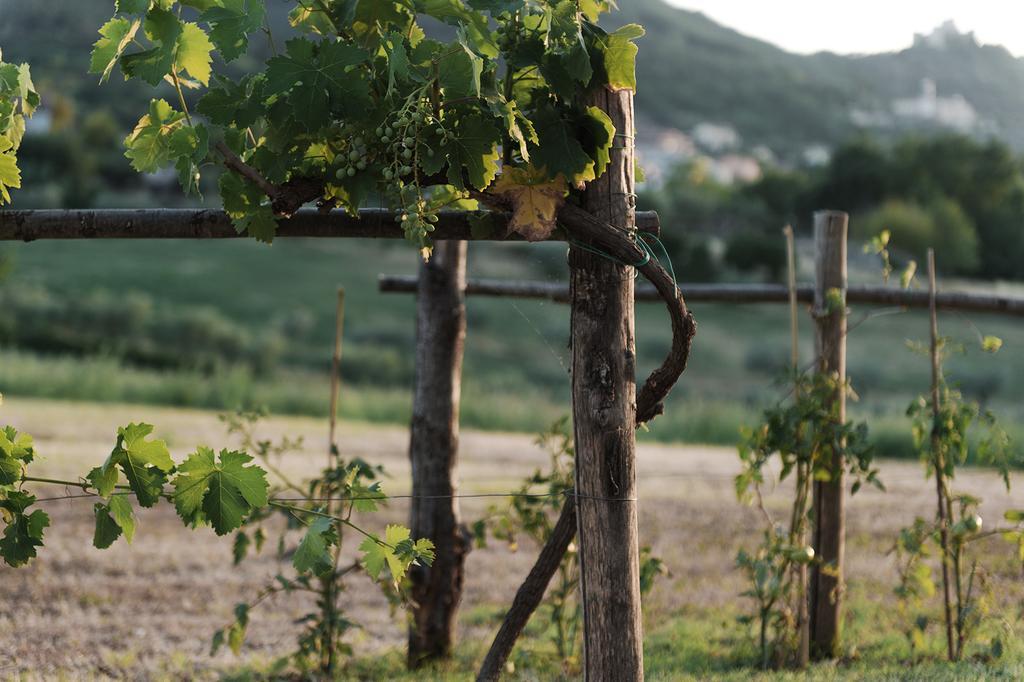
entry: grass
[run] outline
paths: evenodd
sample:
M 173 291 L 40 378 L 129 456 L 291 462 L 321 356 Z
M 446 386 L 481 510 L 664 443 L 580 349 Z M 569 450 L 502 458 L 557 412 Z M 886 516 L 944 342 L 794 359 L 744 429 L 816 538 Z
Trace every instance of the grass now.
M 1001 625 L 990 625 L 969 659 L 952 665 L 942 658 L 942 633 L 934 627 L 926 640 L 927 650 L 914 653 L 902 633 L 900 617 L 892 605 L 870 598 L 865 589 L 855 590 L 848 610 L 847 639 L 853 643 L 841 661 L 815 663 L 806 671 L 764 671 L 758 667 L 759 658 L 752 632 L 737 622 L 738 611 L 717 609 L 690 609 L 663 619 L 646 618 L 644 649 L 645 678 L 652 681 L 716 680 L 721 682 L 846 681 L 904 681 L 963 682 L 979 680 L 1017 680 L 1024 676 L 1024 644 L 1003 629 L 1002 639 L 1007 647 L 999 658 L 991 657 L 985 649 L 992 638 L 1000 633 Z M 406 671 L 404 651 L 398 649 L 352 659 L 338 680 L 472 680 L 486 651 L 487 641 L 460 642 L 451 660 L 414 672 Z M 511 656 L 506 678 L 510 680 L 571 680 L 580 678 L 580 660 L 560 661 L 534 617 Z M 267 666 L 242 668 L 226 679 L 243 680 L 260 679 L 275 668 L 272 663 Z M 488 618 L 495 627 L 500 621 L 504 608 L 477 607 L 463 619 Z

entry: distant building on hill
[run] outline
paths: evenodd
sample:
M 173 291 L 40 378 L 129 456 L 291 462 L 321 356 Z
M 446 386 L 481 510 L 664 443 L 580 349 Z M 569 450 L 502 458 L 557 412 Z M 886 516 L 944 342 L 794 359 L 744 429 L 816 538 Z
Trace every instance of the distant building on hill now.
M 959 93 L 948 97 L 939 96 L 935 81 L 926 77 L 921 83 L 921 92 L 914 98 L 897 99 L 892 102 L 892 108 L 895 116 L 907 119 L 916 119 L 935 123 L 942 126 L 953 128 L 962 132 L 968 132 L 976 128 L 979 118 L 975 108 Z

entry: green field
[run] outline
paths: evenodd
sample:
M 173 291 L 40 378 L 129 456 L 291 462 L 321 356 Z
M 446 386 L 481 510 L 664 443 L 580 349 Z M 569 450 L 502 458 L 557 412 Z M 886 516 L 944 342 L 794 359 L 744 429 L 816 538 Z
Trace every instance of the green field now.
M 0 386 L 8 394 L 81 400 L 149 403 L 212 408 L 263 405 L 278 413 L 325 415 L 336 286 L 345 286 L 347 294 L 343 411 L 351 418 L 400 423 L 408 418 L 413 370 L 414 301 L 411 295 L 377 293 L 377 274 L 415 273 L 416 252 L 405 243 L 281 240 L 270 248 L 247 240 L 219 242 L 52 242 L 7 246 L 4 252 L 12 266 L 0 294 L 41 291 L 55 301 L 101 300 L 111 320 L 98 336 L 115 336 L 120 300 L 147 307 L 169 319 L 149 343 L 164 344 L 185 355 L 202 353 L 201 342 L 179 329 L 191 319 L 209 319 L 244 340 L 276 333 L 275 360 L 269 371 L 227 361 L 211 368 L 163 368 L 134 363 L 114 346 L 84 355 L 14 347 L 10 340 L 0 351 Z M 483 429 L 536 431 L 568 409 L 568 309 L 553 303 L 478 298 L 470 300 L 463 411 L 465 425 Z M 788 355 L 787 310 L 782 306 L 694 305 L 699 331 L 689 369 L 648 438 L 713 443 L 735 443 L 739 426 L 754 419 L 758 410 L 785 393 L 775 383 Z M 850 408 L 854 415 L 867 417 L 888 455 L 906 455 L 909 449 L 909 427 L 902 413 L 913 396 L 928 389 L 929 362 L 906 349 L 905 340 L 926 338 L 928 320 L 919 312 L 870 317 L 850 333 L 849 372 L 861 399 Z M 1024 386 L 1012 378 L 1024 374 L 1024 322 L 993 315 L 943 315 L 943 331 L 964 344 L 968 352 L 951 360 L 947 370 L 966 392 L 997 412 L 1013 432 L 1024 415 Z M 473 245 L 470 251 L 471 272 L 496 277 L 565 281 L 564 245 Z M 641 372 L 658 363 L 668 344 L 668 326 L 659 305 L 638 307 L 637 332 Z M 998 356 L 980 353 L 975 326 L 1005 340 Z M 77 334 L 69 321 L 43 320 L 44 333 Z M 804 358 L 812 357 L 810 317 L 802 327 Z M 874 312 L 854 308 L 851 325 Z M 16 317 L 7 324 L 21 325 L 39 321 Z M 31 307 L 18 315 L 34 317 Z

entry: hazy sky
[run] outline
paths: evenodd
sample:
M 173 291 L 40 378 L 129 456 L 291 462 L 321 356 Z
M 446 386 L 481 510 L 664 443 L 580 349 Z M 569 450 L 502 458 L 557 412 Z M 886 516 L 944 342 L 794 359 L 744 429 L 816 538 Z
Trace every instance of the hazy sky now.
M 947 19 L 953 19 L 961 31 L 974 31 L 981 42 L 1005 45 L 1014 55 L 1024 55 L 1024 3 L 1020 0 L 856 0 L 852 2 L 833 0 L 667 0 L 671 4 L 688 9 L 701 11 L 713 19 L 743 33 L 771 42 L 791 51 L 804 53 L 827 49 L 838 53 L 891 51 L 910 46 L 914 33 L 927 33 Z

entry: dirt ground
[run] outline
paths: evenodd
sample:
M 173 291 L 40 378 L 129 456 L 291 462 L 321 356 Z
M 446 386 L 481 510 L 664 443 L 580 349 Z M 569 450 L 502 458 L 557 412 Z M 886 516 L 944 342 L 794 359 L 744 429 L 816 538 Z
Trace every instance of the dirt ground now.
M 121 541 L 103 552 L 91 547 L 93 520 L 91 499 L 44 502 L 53 521 L 39 558 L 26 568 L 0 567 L 0 677 L 93 679 L 99 677 L 161 678 L 215 673 L 240 664 L 232 654 L 208 655 L 211 633 L 230 622 L 233 604 L 253 595 L 278 572 L 289 569 L 270 551 L 233 568 L 229 538 L 217 538 L 209 528 L 191 532 L 183 528 L 170 507 L 142 511 L 134 544 Z M 743 582 L 733 563 L 738 547 L 753 543 L 760 532 L 760 515 L 736 502 L 731 478 L 739 470 L 734 449 L 642 444 L 639 455 L 641 541 L 664 559 L 672 574 L 654 588 L 648 622 L 691 608 L 735 606 Z M 103 461 L 112 446 L 116 427 L 132 420 L 153 423 L 178 460 L 198 445 L 233 446 L 216 414 L 146 407 L 60 403 L 12 398 L 2 406 L 2 420 L 34 435 L 40 457 L 33 474 L 75 479 Z M 883 462 L 881 468 L 889 493 L 866 490 L 853 497 L 849 507 L 848 580 L 892 585 L 896 581 L 891 558 L 884 556 L 898 529 L 918 515 L 931 516 L 933 502 L 921 468 L 913 463 Z M 463 433 L 461 463 L 462 494 L 509 491 L 547 459 L 528 435 Z M 494 545 L 469 555 L 464 612 L 508 603 L 533 560 L 535 549 L 526 545 L 515 554 Z M 391 476 L 385 490 L 395 495 L 409 491 L 405 429 L 344 423 L 339 431 L 343 453 L 383 464 Z M 363 626 L 350 640 L 359 652 L 402 645 L 404 633 L 401 615 L 391 615 L 382 596 L 363 578 L 353 579 L 346 598 L 351 618 Z M 241 662 L 262 663 L 291 650 L 298 626 L 293 623 L 311 604 L 281 601 L 255 611 Z M 260 436 L 305 436 L 306 451 L 286 457 L 283 467 L 294 476 L 313 473 L 325 458 L 326 424 L 308 419 L 274 418 L 261 425 Z M 994 472 L 970 469 L 957 478 L 957 489 L 984 497 L 983 518 L 995 522 L 1009 506 L 1021 507 L 1023 476 L 1016 476 L 1017 492 L 1008 495 Z M 368 525 L 406 521 L 407 503 L 397 499 Z M 491 638 L 491 624 L 463 617 L 461 638 Z M 466 499 L 461 504 L 463 518 L 471 522 L 499 499 Z M 63 488 L 39 485 L 32 488 L 40 497 L 64 494 Z M 891 589 L 878 589 L 877 600 L 891 600 Z M 782 495 L 769 496 L 769 506 L 780 507 Z M 991 551 L 1007 552 L 995 540 Z

